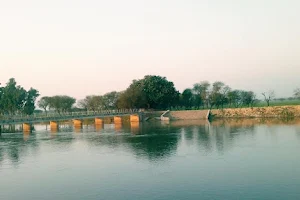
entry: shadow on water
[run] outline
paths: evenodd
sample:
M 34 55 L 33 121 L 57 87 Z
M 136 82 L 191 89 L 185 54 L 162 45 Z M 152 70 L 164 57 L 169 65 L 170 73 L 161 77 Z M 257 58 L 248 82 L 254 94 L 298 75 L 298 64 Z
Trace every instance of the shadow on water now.
M 36 125 L 36 130 L 32 133 L 3 133 L 0 137 L 0 166 L 9 161 L 15 165 L 17 165 L 22 162 L 23 157 L 39 154 L 39 150 L 40 146 L 45 145 L 51 146 L 55 149 L 69 151 L 72 144 L 76 141 L 87 143 L 91 148 L 107 148 L 127 151 L 139 159 L 145 159 L 151 161 L 159 161 L 167 159 L 177 153 L 179 147 L 183 144 L 187 146 L 195 145 L 199 151 L 208 154 L 215 152 L 223 154 L 238 145 L 243 138 L 253 139 L 257 133 L 255 128 L 263 126 L 267 127 L 284 126 L 288 126 L 293 127 L 298 138 L 300 139 L 300 119 L 289 120 L 267 119 L 228 119 L 224 120 L 215 120 L 211 122 L 205 120 L 179 121 L 172 121 L 168 123 L 160 122 L 146 122 L 135 124 L 125 124 L 116 126 L 112 124 L 107 124 L 99 126 L 91 125 L 86 125 L 74 128 L 71 124 L 62 125 L 56 130 L 51 130 L 44 125 Z

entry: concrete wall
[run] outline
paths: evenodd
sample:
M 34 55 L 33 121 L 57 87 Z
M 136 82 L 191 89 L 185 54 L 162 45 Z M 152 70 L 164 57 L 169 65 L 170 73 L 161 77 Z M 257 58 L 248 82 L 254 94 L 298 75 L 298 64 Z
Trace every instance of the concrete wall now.
M 208 110 L 189 110 L 185 111 L 170 111 L 166 116 L 170 117 L 171 120 L 192 120 L 203 119 L 207 119 L 207 116 Z
M 266 118 L 275 117 L 279 118 L 296 117 L 300 117 L 300 105 L 296 105 L 298 106 L 279 106 L 267 107 L 247 108 L 237 108 L 227 109 L 211 110 L 211 114 L 212 114 L 214 118 Z

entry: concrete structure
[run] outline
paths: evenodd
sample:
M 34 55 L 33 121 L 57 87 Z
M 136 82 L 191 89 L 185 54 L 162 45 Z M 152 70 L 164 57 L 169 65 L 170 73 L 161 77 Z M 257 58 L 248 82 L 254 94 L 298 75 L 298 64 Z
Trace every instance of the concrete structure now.
M 28 133 L 32 131 L 32 125 L 28 123 L 23 123 L 23 132 L 27 132 Z
M 114 116 L 114 123 L 117 124 L 121 124 L 122 122 L 122 118 L 119 116 Z
M 130 122 L 140 122 L 141 121 L 141 117 L 138 115 L 130 115 Z
M 58 122 L 54 121 L 50 121 L 50 130 L 53 131 L 57 131 L 59 129 L 59 125 Z
M 169 116 L 171 120 L 195 120 L 204 119 L 208 119 L 209 115 L 208 114 L 209 110 L 188 110 L 186 111 L 170 111 L 168 115 Z
M 82 125 L 82 120 L 80 119 L 73 119 L 73 123 L 74 127 L 81 127 Z
M 96 118 L 103 119 L 101 118 L 115 117 L 119 117 L 120 119 L 116 119 L 116 121 L 120 121 L 120 120 L 122 116 L 138 115 L 140 114 L 140 110 L 136 109 L 132 109 L 124 110 L 126 109 L 122 110 L 107 110 L 99 112 L 74 112 L 66 113 L 58 114 L 60 113 L 46 114 L 36 114 L 31 116 L 19 115 L 12 115 L 14 116 L 7 115 L 1 116 L 0 123 L 0 125 L 20 124 L 27 123 L 31 124 L 35 123 L 46 122 L 54 121 L 55 122 L 73 120 L 79 120 Z
M 104 122 L 102 118 L 95 118 L 95 123 L 96 125 L 100 125 L 104 124 Z

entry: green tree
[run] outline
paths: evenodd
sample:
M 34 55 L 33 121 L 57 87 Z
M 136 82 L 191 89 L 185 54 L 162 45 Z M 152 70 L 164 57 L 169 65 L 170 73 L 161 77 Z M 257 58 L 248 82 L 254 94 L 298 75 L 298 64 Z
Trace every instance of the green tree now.
M 39 93 L 36 89 L 30 88 L 31 89 L 27 92 L 26 97 L 26 101 L 24 105 L 23 112 L 28 115 L 34 114 L 33 113 L 35 109 L 35 103 L 36 99 L 39 95 Z
M 194 84 L 193 87 L 193 91 L 195 95 L 195 102 L 198 107 L 200 107 L 202 105 L 204 109 L 205 104 L 208 108 L 208 98 L 210 83 L 207 81 L 202 81 L 202 82 Z
M 113 109 L 117 108 L 117 102 L 119 97 L 119 93 L 115 91 L 111 92 L 110 92 L 103 95 L 103 103 L 105 108 L 108 109 Z
M 218 81 L 217 81 L 213 83 L 212 88 L 209 94 L 209 98 L 210 110 L 213 106 L 217 106 L 215 107 L 218 108 L 221 106 L 223 107 L 225 103 L 229 102 L 228 101 L 227 96 L 227 94 L 230 90 L 230 88 L 222 82 Z
M 50 98 L 47 96 L 45 96 L 41 98 L 37 103 L 38 107 L 42 108 L 45 112 L 47 116 L 47 112 L 49 108 L 50 104 Z
M 65 112 L 69 112 L 73 109 L 72 108 L 76 101 L 76 99 L 72 97 L 64 95 L 55 95 L 57 96 L 49 97 L 49 107 L 55 110 L 55 111 L 59 113 Z
M 144 89 L 144 80 L 133 80 L 129 87 L 123 92 L 121 92 L 117 101 L 117 107 L 120 108 L 143 108 L 148 107 L 147 105 L 147 101 L 146 96 L 143 89 Z
M 145 94 L 147 102 L 148 108 L 161 109 L 165 109 L 175 105 L 177 102 L 178 104 L 179 97 L 179 93 L 175 88 L 173 82 L 168 81 L 165 77 L 149 75 L 148 75 L 144 77 L 143 82 L 144 82 L 143 87 L 143 91 Z
M 229 106 L 232 107 L 232 106 L 236 108 L 240 106 L 242 103 L 241 92 L 243 91 L 237 90 L 232 90 L 228 92 L 227 95 Z
M 186 89 L 182 92 L 181 97 L 181 105 L 187 108 L 191 108 L 194 104 L 194 95 L 192 91 L 192 89 L 188 89 L 190 88 Z
M 256 97 L 254 93 L 255 92 L 249 91 L 241 91 L 241 100 L 243 105 L 250 107 L 250 106 L 253 107 L 254 103 L 255 103 Z
M 26 90 L 22 87 L 18 85 L 17 84 L 14 78 L 10 78 L 8 82 L 5 87 L 2 88 L 1 102 L 0 104 L 2 104 L 3 113 L 12 114 L 21 113 L 22 110 L 26 101 Z
M 134 80 L 131 84 L 125 91 L 121 93 L 117 101 L 117 106 L 120 108 L 144 108 L 163 109 L 168 108 L 178 103 L 179 99 L 179 92 L 175 88 L 173 82 L 168 81 L 165 77 L 156 76 L 150 75 L 146 75 L 143 79 L 139 80 Z

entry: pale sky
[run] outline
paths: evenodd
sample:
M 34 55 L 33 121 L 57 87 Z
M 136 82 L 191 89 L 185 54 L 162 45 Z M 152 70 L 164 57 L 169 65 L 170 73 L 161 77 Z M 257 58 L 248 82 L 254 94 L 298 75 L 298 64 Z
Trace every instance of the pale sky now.
M 292 96 L 294 88 L 300 87 L 300 0 L 294 0 L 146 0 L 41 0 L 0 0 L 0 83 L 5 84 L 10 77 L 14 77 L 18 83 L 26 88 L 33 87 L 39 90 L 42 96 L 47 95 L 66 94 L 79 99 L 91 94 L 103 94 L 114 90 L 118 91 L 125 90 L 133 79 L 139 79 L 148 74 L 166 76 L 168 80 L 173 81 L 179 92 L 195 83 L 205 80 L 212 82 L 217 80 L 222 81 L 235 89 L 253 90 L 260 97 L 260 93 L 270 89 L 274 89 L 277 97 Z

